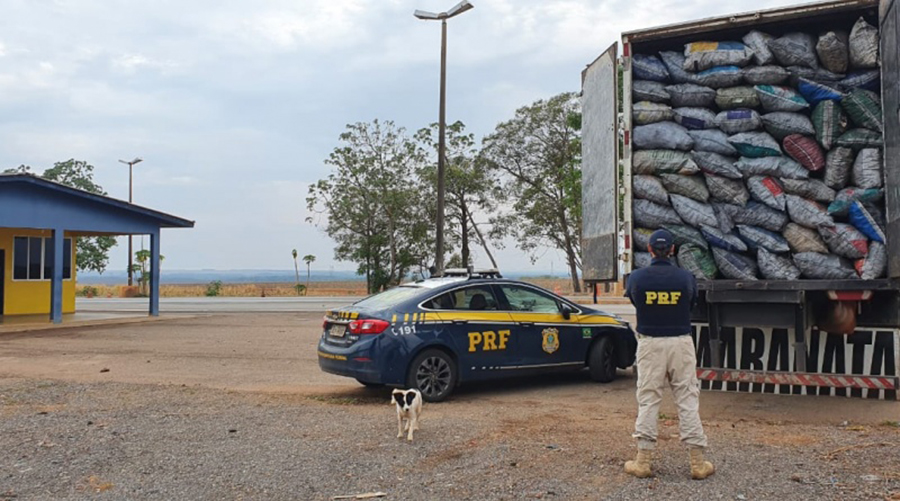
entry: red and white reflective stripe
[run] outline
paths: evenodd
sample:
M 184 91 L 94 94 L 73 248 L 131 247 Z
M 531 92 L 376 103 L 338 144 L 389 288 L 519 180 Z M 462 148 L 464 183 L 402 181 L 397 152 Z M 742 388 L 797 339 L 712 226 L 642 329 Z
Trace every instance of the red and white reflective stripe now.
M 873 376 L 841 375 L 798 373 L 770 372 L 723 369 L 711 369 L 701 368 L 696 371 L 700 380 L 765 384 L 780 384 L 845 388 L 877 389 L 898 390 L 898 378 Z

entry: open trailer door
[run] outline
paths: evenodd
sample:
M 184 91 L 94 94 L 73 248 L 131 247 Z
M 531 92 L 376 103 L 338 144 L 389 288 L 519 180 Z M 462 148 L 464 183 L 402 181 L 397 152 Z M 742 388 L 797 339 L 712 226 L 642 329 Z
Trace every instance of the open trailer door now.
M 900 61 L 900 50 L 898 36 L 900 21 L 900 0 L 881 0 L 879 8 L 880 26 L 880 46 L 882 67 L 881 86 L 884 115 L 884 152 L 885 196 L 887 217 L 888 253 L 888 276 L 892 278 L 900 278 L 900 212 L 900 136 Z
M 614 44 L 582 72 L 582 236 L 583 280 L 590 282 L 613 281 L 618 279 L 618 157 L 617 123 L 618 119 L 617 52 L 618 44 Z

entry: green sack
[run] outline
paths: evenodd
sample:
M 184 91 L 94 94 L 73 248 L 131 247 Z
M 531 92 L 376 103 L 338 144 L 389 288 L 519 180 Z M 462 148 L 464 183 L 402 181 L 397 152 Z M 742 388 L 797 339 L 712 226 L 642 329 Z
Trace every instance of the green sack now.
M 718 269 L 710 252 L 705 248 L 690 244 L 680 246 L 678 253 L 678 261 L 680 266 L 689 271 L 699 280 L 710 280 L 715 279 L 718 273 Z
M 861 89 L 855 89 L 846 95 L 841 101 L 841 105 L 846 112 L 852 122 L 857 126 L 876 131 L 883 132 L 883 123 L 880 100 L 873 92 Z
M 847 118 L 838 102 L 831 100 L 826 100 L 819 103 L 812 112 L 812 123 L 815 130 L 816 139 L 826 150 L 830 150 L 838 138 L 845 132 L 847 125 Z

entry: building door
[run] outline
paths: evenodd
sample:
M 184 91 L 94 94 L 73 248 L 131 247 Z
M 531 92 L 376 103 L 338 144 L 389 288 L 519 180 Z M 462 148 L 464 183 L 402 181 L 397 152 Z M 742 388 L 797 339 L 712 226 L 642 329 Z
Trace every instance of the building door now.
M 4 315 L 4 307 L 5 299 L 4 295 L 5 277 L 5 268 L 6 264 L 5 257 L 5 250 L 0 249 L 0 316 Z

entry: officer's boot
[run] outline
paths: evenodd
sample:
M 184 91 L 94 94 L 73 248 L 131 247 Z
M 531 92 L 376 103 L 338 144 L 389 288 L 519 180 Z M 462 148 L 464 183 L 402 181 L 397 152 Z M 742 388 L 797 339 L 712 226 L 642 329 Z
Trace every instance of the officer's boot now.
M 652 451 L 645 449 L 638 449 L 637 455 L 635 460 L 625 462 L 625 472 L 638 478 L 646 478 L 652 476 L 651 463 Z
M 690 453 L 691 479 L 702 480 L 712 475 L 715 471 L 714 465 L 710 462 L 704 460 L 703 449 L 701 448 L 691 448 Z

